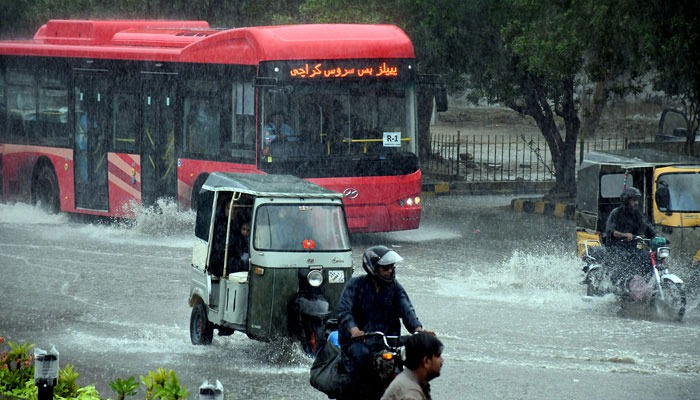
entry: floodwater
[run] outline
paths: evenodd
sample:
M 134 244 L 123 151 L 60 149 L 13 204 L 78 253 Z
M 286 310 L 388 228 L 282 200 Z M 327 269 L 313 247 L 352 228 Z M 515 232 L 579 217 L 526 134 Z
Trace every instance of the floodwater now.
M 422 227 L 414 231 L 352 236 L 356 274 L 361 274 L 361 250 L 376 243 L 390 245 L 406 259 L 397 270 L 397 278 L 405 286 L 425 327 L 435 331 L 445 345 L 443 374 L 431 383 L 434 399 L 697 399 L 700 392 L 700 312 L 694 295 L 683 324 L 647 315 L 624 315 L 613 297 L 586 299 L 579 262 L 575 257 L 574 227 L 571 221 L 510 211 L 508 196 L 448 196 L 425 199 Z M 26 204 L 0 204 L 0 336 L 16 342 L 29 342 L 45 349 L 55 345 L 60 353 L 60 365 L 72 364 L 80 374 L 79 385 L 95 385 L 103 398 L 116 396 L 107 383 L 116 378 L 140 377 L 159 368 L 173 369 L 194 399 L 198 387 L 205 379 L 222 381 L 227 399 L 326 399 L 308 383 L 309 360 L 293 344 L 256 342 L 239 333 L 226 337 L 215 336 L 212 346 L 194 346 L 190 343 L 188 294 L 193 213 L 176 211 L 174 206 L 163 203 L 161 213 L 143 212 L 131 226 L 78 221 L 65 215 L 48 215 Z M 142 384 L 138 398 L 145 394 Z

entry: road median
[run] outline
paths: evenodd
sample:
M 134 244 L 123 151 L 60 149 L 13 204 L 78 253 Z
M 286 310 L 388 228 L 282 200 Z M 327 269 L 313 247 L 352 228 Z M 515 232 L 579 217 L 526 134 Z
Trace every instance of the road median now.
M 573 219 L 575 208 L 574 204 L 568 202 L 554 201 L 550 201 L 542 199 L 532 198 L 516 198 L 511 201 L 511 207 L 514 211 L 521 212 L 530 213 L 553 216 L 558 218 L 569 219 Z

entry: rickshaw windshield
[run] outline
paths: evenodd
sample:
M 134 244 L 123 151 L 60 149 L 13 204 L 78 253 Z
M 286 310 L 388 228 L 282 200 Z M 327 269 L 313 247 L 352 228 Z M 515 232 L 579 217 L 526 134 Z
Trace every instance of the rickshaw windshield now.
M 317 252 L 336 251 L 346 251 L 350 249 L 349 238 L 342 206 L 338 204 L 270 204 L 261 206 L 256 210 L 253 231 L 254 238 L 253 245 L 256 250 L 281 251 L 313 251 Z
M 660 175 L 658 181 L 659 188 L 667 188 L 669 193 L 669 202 L 668 211 L 675 212 L 700 212 L 700 173 L 670 173 Z

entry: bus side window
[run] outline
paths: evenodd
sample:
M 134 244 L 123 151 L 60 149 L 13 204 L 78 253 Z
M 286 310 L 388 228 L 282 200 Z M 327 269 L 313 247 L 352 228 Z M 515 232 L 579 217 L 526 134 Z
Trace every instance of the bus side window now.
M 39 123 L 37 135 L 39 140 L 44 143 L 51 145 L 67 146 L 69 144 L 68 121 L 68 106 L 69 101 L 67 83 L 57 78 L 52 78 L 44 76 L 41 80 L 41 85 L 39 89 Z
M 139 121 L 138 117 L 139 113 L 139 98 L 137 93 L 116 93 L 114 97 L 112 127 L 112 141 L 111 146 L 114 151 L 128 153 L 138 153 L 136 141 Z
M 188 152 L 215 157 L 218 153 L 219 149 L 219 137 L 220 115 L 216 103 L 213 98 L 199 97 L 185 97 L 184 107 L 186 114 L 186 134 L 185 138 L 186 148 Z
M 35 87 L 33 83 L 33 78 L 31 74 L 14 72 L 8 72 L 7 79 L 7 93 L 8 115 L 10 122 L 8 129 L 11 141 L 19 143 L 24 143 L 29 133 L 33 131 L 36 118 L 36 102 Z
M 255 132 L 254 103 L 255 96 L 253 82 L 237 82 L 233 84 L 233 96 L 234 111 L 232 123 L 232 156 L 237 159 L 250 161 L 255 159 Z
M 218 160 L 221 147 L 221 103 L 215 82 L 210 81 L 192 80 L 187 83 L 188 91 L 185 95 L 183 105 L 184 109 L 183 134 L 183 150 L 187 153 L 201 155 L 208 159 Z

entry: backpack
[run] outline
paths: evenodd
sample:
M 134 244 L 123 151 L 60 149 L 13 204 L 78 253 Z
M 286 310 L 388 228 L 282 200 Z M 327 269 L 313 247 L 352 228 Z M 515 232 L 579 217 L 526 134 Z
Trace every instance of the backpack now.
M 336 399 L 348 392 L 351 381 L 349 375 L 342 366 L 342 353 L 334 337 L 337 337 L 337 331 L 332 332 L 325 344 L 317 354 L 310 371 L 310 384 L 318 390 L 324 393 L 331 399 Z

